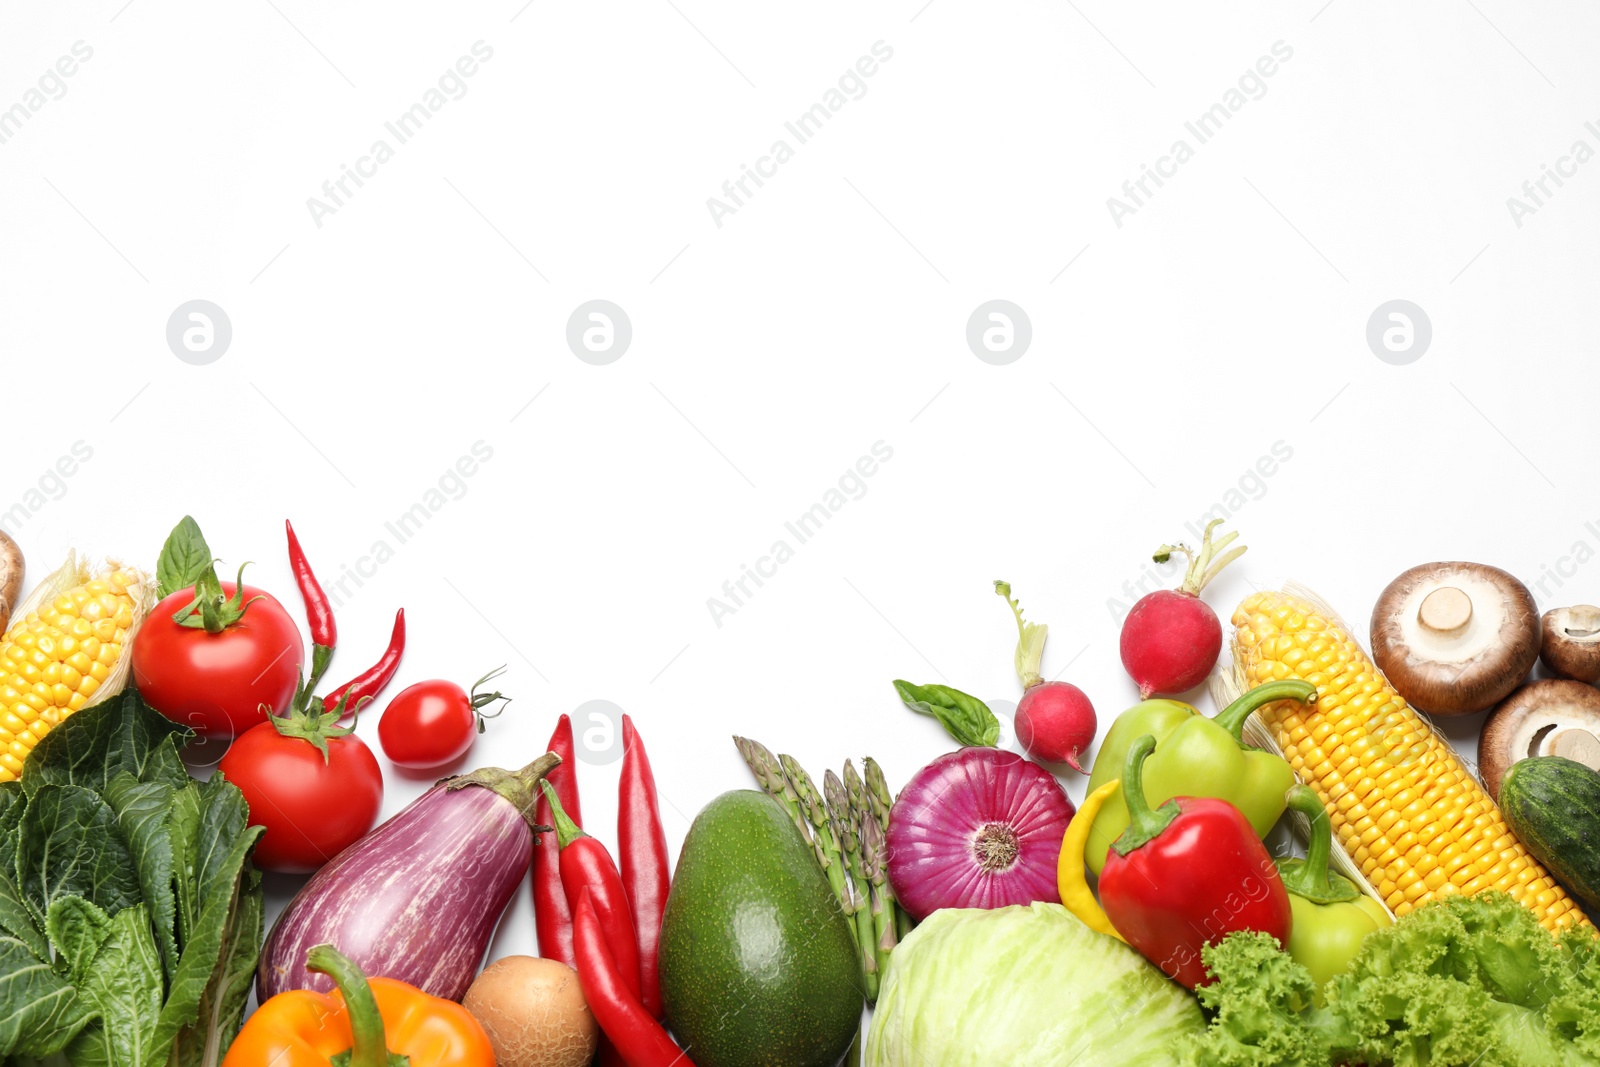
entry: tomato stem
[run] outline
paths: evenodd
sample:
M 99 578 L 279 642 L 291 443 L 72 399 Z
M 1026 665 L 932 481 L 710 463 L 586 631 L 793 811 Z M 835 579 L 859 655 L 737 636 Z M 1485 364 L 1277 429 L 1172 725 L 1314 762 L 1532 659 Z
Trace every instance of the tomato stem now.
M 501 665 L 482 677 L 473 684 L 470 697 L 470 706 L 474 713 L 478 734 L 486 733 L 486 719 L 498 717 L 512 700 L 498 691 L 491 693 L 479 693 L 478 689 L 504 672 L 506 665 Z M 501 706 L 492 711 L 482 710 L 497 701 L 502 701 Z
M 174 622 L 186 628 L 203 629 L 212 634 L 219 633 L 241 620 L 251 604 L 263 597 L 259 595 L 245 602 L 243 576 L 248 561 L 238 569 L 235 594 L 230 600 L 224 592 L 213 568 L 209 567 L 199 576 L 194 587 L 194 599 L 172 616 Z
M 294 705 L 286 714 L 269 716 L 268 720 L 282 736 L 301 739 L 317 748 L 327 765 L 330 761 L 329 741 L 350 735 L 355 731 L 356 719 L 344 727 L 337 725 L 345 713 L 345 696 L 330 711 L 321 712 L 311 711 L 304 696 L 310 692 L 309 685 L 302 688 L 294 700 Z

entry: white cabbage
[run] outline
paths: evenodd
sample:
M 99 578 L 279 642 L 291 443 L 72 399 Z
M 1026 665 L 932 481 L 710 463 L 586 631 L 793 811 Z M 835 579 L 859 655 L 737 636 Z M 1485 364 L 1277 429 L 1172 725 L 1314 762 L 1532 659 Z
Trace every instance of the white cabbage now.
M 995 909 L 946 909 L 933 913 L 892 954 L 874 1014 L 865 1057 L 865 1067 L 1128 1067 L 1177 1067 L 1182 1039 L 1206 1029 L 1197 1001 L 1126 944 L 1091 930 L 1060 905 L 1036 903 Z

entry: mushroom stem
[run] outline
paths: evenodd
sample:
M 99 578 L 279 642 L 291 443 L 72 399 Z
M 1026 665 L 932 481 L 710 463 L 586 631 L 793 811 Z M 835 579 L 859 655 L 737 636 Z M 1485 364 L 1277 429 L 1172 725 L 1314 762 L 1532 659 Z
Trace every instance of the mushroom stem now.
M 1418 620 L 1424 627 L 1437 632 L 1448 633 L 1460 630 L 1471 620 L 1473 609 L 1470 597 L 1462 590 L 1453 586 L 1441 586 L 1430 593 L 1424 598 L 1418 610 Z
M 1566 609 L 1566 621 L 1562 628 L 1566 635 L 1576 638 L 1589 638 L 1600 632 L 1600 609 L 1592 605 L 1576 605 Z
M 1552 754 L 1575 761 L 1595 770 L 1600 770 L 1600 740 L 1591 732 L 1577 727 L 1559 732 L 1553 736 Z

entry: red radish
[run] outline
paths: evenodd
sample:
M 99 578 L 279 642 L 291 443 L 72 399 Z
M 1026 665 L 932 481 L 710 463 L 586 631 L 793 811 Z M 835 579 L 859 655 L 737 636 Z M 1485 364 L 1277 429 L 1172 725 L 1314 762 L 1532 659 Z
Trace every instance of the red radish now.
M 1085 773 L 1079 762 L 1080 753 L 1093 741 L 1097 728 L 1097 718 L 1090 699 L 1077 687 L 1065 682 L 1043 680 L 1039 670 L 1048 629 L 1045 624 L 1024 622 L 1019 601 L 1012 598 L 1010 583 L 996 580 L 995 591 L 1007 600 L 1017 621 L 1019 637 L 1015 658 L 1017 672 L 1025 692 L 1017 706 L 1014 723 L 1017 738 L 1029 756 L 1050 762 L 1067 764 L 1080 773 Z
M 1221 552 L 1239 536 L 1233 531 L 1213 542 L 1212 530 L 1225 520 L 1216 519 L 1207 524 L 1198 555 L 1185 545 L 1162 545 L 1152 557 L 1158 563 L 1167 562 L 1174 551 L 1182 552 L 1190 561 L 1182 584 L 1177 590 L 1162 590 L 1146 595 L 1136 603 L 1124 621 L 1120 641 L 1121 658 L 1126 670 L 1138 685 L 1142 699 L 1157 694 L 1178 694 L 1194 688 L 1205 680 L 1220 655 L 1222 640 L 1221 623 L 1213 610 L 1199 598 L 1200 592 L 1224 567 L 1246 551 L 1245 545 Z
M 1018 704 L 1015 716 L 1015 731 L 1019 741 L 1030 756 L 1050 762 L 1065 763 L 1080 773 L 1087 773 L 1079 762 L 1079 755 L 1095 737 L 1097 719 L 1089 698 L 1077 687 L 1067 682 L 1047 682 L 1028 690 Z

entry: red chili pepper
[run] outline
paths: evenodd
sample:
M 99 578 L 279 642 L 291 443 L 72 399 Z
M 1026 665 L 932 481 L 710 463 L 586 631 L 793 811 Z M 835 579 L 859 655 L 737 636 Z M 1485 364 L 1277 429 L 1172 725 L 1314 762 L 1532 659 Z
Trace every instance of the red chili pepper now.
M 552 807 L 552 819 L 559 845 L 560 873 L 568 904 L 575 907 L 580 894 L 588 894 L 601 925 L 612 960 L 635 998 L 641 997 L 641 986 L 638 944 L 628 908 L 628 901 L 617 867 L 603 844 L 583 831 L 567 815 L 554 788 L 546 781 L 541 781 L 541 789 Z
M 611 955 L 589 890 L 584 888 L 574 904 L 574 930 L 579 980 L 586 1001 L 606 1037 L 611 1040 L 629 1067 L 695 1067 L 687 1054 L 682 1051 L 630 990 L 625 975 Z
M 1289 898 L 1270 855 L 1244 815 L 1229 802 L 1208 798 L 1178 797 L 1152 810 L 1144 796 L 1141 765 L 1157 743 L 1148 735 L 1137 740 L 1128 753 L 1122 787 L 1130 818 L 1129 828 L 1113 844 L 1099 882 L 1102 904 L 1115 929 L 1162 971 L 1191 990 L 1206 982 L 1207 974 L 1200 950 L 1239 930 L 1265 931 L 1287 946 L 1292 922 Z
M 558 857 L 559 845 L 554 835 L 539 835 L 533 848 L 532 879 L 538 949 L 541 955 L 574 967 L 572 913 L 563 888 Z M 572 821 L 581 825 L 580 805 L 574 758 L 574 743 L 570 717 L 562 714 L 545 750 L 559 755 L 561 762 L 545 779 L 554 787 L 563 807 Z M 541 793 L 536 803 L 535 822 L 541 825 L 551 825 L 552 807 Z
M 337 628 L 332 608 L 306 557 L 290 522 L 286 520 L 289 560 L 304 603 L 308 623 L 314 645 L 314 674 L 320 674 L 315 665 L 315 657 L 322 656 L 324 668 L 337 640 Z
M 657 792 L 647 753 L 628 714 L 622 717 L 624 756 L 619 786 L 618 835 L 620 867 L 638 943 L 644 1005 L 656 1019 L 663 1018 L 658 965 L 659 938 L 670 884 L 670 872 L 666 840 L 660 817 Z
M 323 698 L 325 710 L 332 711 L 341 699 L 345 699 L 345 714 L 352 714 L 359 710 L 361 705 L 377 696 L 386 686 L 396 673 L 405 647 L 406 635 L 404 608 L 397 613 L 389 644 L 383 655 L 375 665 Z

